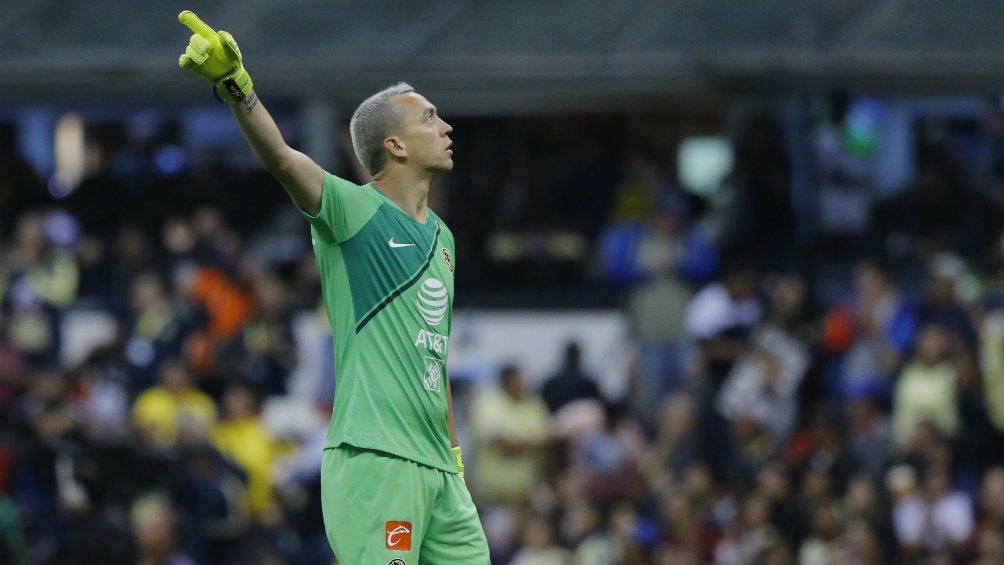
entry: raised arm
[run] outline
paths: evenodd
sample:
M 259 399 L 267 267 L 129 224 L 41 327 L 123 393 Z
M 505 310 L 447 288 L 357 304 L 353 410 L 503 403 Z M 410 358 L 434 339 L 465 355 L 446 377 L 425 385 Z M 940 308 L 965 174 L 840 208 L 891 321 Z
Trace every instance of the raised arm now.
M 314 216 L 320 211 L 323 180 L 323 170 L 311 158 L 292 148 L 286 143 L 273 119 L 257 97 L 251 79 L 243 65 L 241 53 L 233 37 L 226 31 L 215 31 L 192 12 L 185 10 L 179 16 L 179 20 L 194 32 L 185 53 L 180 56 L 179 65 L 212 83 L 217 97 L 230 105 L 239 126 L 249 144 L 267 171 L 277 179 L 297 206 Z
M 320 166 L 309 157 L 287 145 L 273 119 L 253 91 L 242 101 L 231 105 L 233 113 L 247 141 L 265 168 L 282 185 L 296 205 L 311 215 L 316 215 L 320 212 L 323 177 L 323 172 Z

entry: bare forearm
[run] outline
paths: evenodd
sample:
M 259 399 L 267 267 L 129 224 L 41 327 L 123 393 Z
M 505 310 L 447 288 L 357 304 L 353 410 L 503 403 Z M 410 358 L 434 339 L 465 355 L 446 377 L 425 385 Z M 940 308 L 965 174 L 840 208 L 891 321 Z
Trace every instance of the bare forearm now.
M 274 120 L 261 103 L 256 93 L 252 91 L 248 97 L 241 102 L 230 105 L 237 122 L 250 146 L 268 171 L 280 167 L 288 148 Z
M 323 171 L 312 159 L 289 146 L 283 138 L 274 120 L 257 97 L 256 93 L 252 91 L 242 102 L 230 105 L 239 126 L 250 146 L 267 171 L 276 178 L 299 207 L 311 214 L 317 214 L 320 209 Z

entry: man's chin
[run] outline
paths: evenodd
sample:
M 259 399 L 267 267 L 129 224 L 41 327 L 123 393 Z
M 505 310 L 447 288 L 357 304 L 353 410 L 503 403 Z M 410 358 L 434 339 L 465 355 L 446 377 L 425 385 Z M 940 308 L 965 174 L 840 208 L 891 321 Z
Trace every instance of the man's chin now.
M 452 159 L 444 164 L 440 165 L 431 166 L 427 169 L 432 175 L 439 176 L 444 175 L 452 170 L 454 166 Z

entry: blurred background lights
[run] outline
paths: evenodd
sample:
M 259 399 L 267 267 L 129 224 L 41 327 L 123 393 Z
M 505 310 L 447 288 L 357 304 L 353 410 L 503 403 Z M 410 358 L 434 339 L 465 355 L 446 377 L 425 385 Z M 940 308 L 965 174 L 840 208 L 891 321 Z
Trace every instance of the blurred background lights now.
M 701 136 L 687 138 L 681 142 L 678 152 L 678 170 L 680 182 L 688 189 L 698 194 L 709 195 L 715 193 L 731 170 L 733 166 L 733 150 L 731 144 L 722 136 Z
M 176 145 L 165 145 L 158 150 L 154 157 L 154 163 L 157 171 L 164 175 L 173 175 L 182 171 L 185 167 L 187 163 L 185 151 Z
M 62 198 L 70 194 L 83 178 L 86 170 L 85 161 L 85 134 L 83 121 L 77 113 L 67 113 L 60 117 L 55 126 L 54 147 L 56 170 L 48 182 L 50 193 L 57 198 Z

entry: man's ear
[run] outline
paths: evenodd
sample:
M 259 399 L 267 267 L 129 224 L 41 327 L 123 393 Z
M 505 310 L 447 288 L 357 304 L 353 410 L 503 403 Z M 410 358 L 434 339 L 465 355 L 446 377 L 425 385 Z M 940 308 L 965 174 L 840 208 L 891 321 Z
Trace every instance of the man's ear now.
M 384 144 L 385 146 L 392 156 L 402 158 L 407 157 L 407 151 L 405 146 L 401 140 L 395 136 L 385 138 Z

